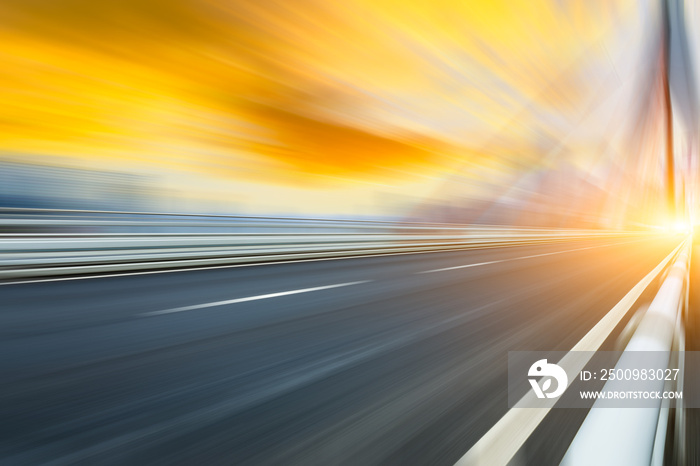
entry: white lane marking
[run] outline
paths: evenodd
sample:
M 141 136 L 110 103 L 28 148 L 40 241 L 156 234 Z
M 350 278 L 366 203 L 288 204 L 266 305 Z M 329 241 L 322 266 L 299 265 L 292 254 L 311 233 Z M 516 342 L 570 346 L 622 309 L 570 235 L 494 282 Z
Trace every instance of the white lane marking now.
M 451 267 L 436 269 L 425 271 L 416 272 L 416 274 L 422 274 L 438 272 L 467 268 L 480 266 L 516 260 L 522 259 L 524 258 L 511 258 L 513 259 L 508 259 L 492 261 L 483 262 Z
M 551 408 L 528 408 L 518 407 L 527 403 L 528 395 L 526 395 L 512 408 L 461 458 L 456 462 L 454 466 L 494 466 L 507 465 L 545 417 Z M 592 355 L 603 343 L 652 281 L 656 278 L 686 242 L 685 240 L 677 247 L 660 263 L 628 292 L 567 354 L 558 364 L 573 372 L 582 370 Z M 581 352 L 592 352 L 582 358 Z
M 153 316 L 181 312 L 239 303 L 258 300 L 310 292 L 336 288 L 371 282 L 367 280 L 316 287 L 293 290 L 246 297 L 228 300 L 205 303 L 194 305 L 156 311 L 140 314 L 142 316 Z
M 469 264 L 444 268 L 430 270 L 426 271 L 416 272 L 418 274 L 430 273 L 460 269 L 480 266 L 492 264 L 533 258 L 579 251 L 619 245 L 642 241 L 643 240 L 636 240 L 619 243 L 615 243 L 595 246 L 547 253 L 500 260 Z
M 157 274 L 173 273 L 193 271 L 262 266 L 325 261 L 356 259 L 400 255 L 431 254 L 469 250 L 493 249 L 509 247 L 528 246 L 548 245 L 566 242 L 566 237 L 560 241 L 546 242 L 539 241 L 528 243 L 485 245 L 471 245 L 458 249 L 403 252 L 367 254 L 356 256 L 281 260 L 269 262 L 240 264 L 234 264 L 180 268 L 165 270 L 156 270 L 133 272 L 125 272 L 87 276 L 48 278 L 9 281 L 5 282 L 0 281 L 0 286 L 64 281 L 83 280 Z M 658 239 L 658 236 L 634 241 L 640 241 Z M 578 238 L 571 241 L 586 240 Z M 628 242 L 610 244 L 624 244 Z
M 101 443 L 97 443 L 57 459 L 62 464 L 72 464 L 92 458 L 98 454 L 107 454 L 117 448 L 122 448 L 135 440 L 142 440 L 156 438 L 161 442 L 212 424 L 223 419 L 229 419 L 233 415 L 247 408 L 258 405 L 286 393 L 305 386 L 372 357 L 395 350 L 418 340 L 437 335 L 455 325 L 468 321 L 472 314 L 489 308 L 505 300 L 501 299 L 478 307 L 465 314 L 461 314 L 415 330 L 389 340 L 372 343 L 332 355 L 283 371 L 277 371 L 275 383 L 267 383 L 252 390 L 237 391 L 236 396 L 228 397 L 221 401 L 155 424 L 150 424 L 138 430 L 132 430 L 118 437 L 112 437 Z M 171 391 L 154 395 L 160 399 L 167 399 L 192 389 L 193 385 Z M 234 380 L 234 376 L 229 375 L 217 382 Z M 17 459 L 16 463 L 21 464 L 25 455 L 10 458 Z M 197 389 L 206 389 L 210 384 L 198 385 Z M 431 385 L 439 384 L 441 380 L 433 379 Z M 107 418 L 111 410 L 102 415 Z M 81 423 L 81 418 L 74 422 Z M 114 408 L 120 410 L 121 406 Z

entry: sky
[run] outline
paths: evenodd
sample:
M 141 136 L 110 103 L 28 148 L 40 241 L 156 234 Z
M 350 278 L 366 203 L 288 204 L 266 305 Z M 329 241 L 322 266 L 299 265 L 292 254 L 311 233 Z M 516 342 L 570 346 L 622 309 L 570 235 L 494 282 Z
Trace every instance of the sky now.
M 0 5 L 0 102 L 0 158 L 46 166 L 63 165 L 150 174 L 156 188 L 172 194 L 174 200 L 249 213 L 287 213 L 311 215 L 411 215 L 428 206 L 472 200 L 512 202 L 512 198 L 532 195 L 550 173 L 574 173 L 578 182 L 614 196 L 615 203 L 626 206 L 636 193 L 634 185 L 611 189 L 611 177 L 621 170 L 644 182 L 646 192 L 658 190 L 656 152 L 630 162 L 631 137 L 639 131 L 640 100 L 653 102 L 654 86 L 647 83 L 650 35 L 654 35 L 654 9 L 632 0 L 513 0 L 495 1 L 283 0 L 277 1 L 161 0 L 1 0 Z M 645 121 L 658 122 L 658 110 L 644 113 Z

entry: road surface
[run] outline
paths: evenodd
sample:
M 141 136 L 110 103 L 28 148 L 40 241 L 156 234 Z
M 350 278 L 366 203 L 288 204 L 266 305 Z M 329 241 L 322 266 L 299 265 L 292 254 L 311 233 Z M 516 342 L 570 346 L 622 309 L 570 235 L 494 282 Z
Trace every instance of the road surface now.
M 621 238 L 573 241 L 524 246 L 159 273 L 0 285 L 1 419 L 0 464 L 147 464 L 452 465 L 507 412 L 507 352 L 518 350 L 568 350 L 636 284 L 679 244 L 680 239 Z M 517 457 L 532 464 L 557 462 L 586 414 L 579 410 L 553 410 Z M 615 334 L 606 347 L 615 348 Z

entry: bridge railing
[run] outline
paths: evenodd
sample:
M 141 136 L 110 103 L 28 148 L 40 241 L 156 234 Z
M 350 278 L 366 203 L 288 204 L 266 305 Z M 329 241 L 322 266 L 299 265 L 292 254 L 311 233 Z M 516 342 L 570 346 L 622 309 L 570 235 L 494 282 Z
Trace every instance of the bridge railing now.
M 312 259 L 366 255 L 447 250 L 505 244 L 526 244 L 536 242 L 591 238 L 649 235 L 649 232 L 631 232 L 600 230 L 526 228 L 486 225 L 466 225 L 388 221 L 316 219 L 308 218 L 99 211 L 49 209 L 18 209 L 0 208 L 0 279 L 60 274 L 99 273 L 112 271 L 204 266 L 298 259 Z

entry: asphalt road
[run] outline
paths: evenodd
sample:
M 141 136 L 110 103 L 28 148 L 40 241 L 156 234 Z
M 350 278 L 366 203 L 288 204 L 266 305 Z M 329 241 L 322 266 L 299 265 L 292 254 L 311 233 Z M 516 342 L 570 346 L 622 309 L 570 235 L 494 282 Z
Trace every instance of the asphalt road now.
M 681 241 L 666 239 L 627 240 L 581 240 L 544 245 L 310 262 L 88 279 L 0 285 L 0 419 L 0 464 L 147 464 L 452 465 L 507 411 L 507 352 L 517 350 L 568 350 Z M 523 457 L 555 459 L 562 456 L 577 424 L 558 413 L 543 427 L 547 441 L 532 441 Z

